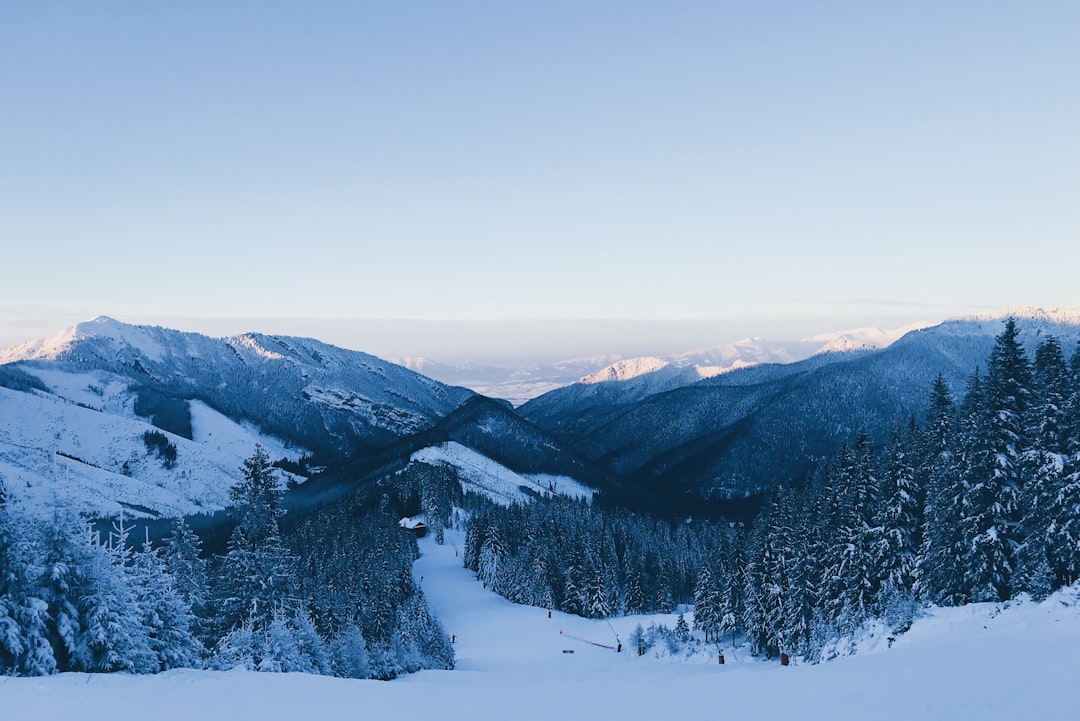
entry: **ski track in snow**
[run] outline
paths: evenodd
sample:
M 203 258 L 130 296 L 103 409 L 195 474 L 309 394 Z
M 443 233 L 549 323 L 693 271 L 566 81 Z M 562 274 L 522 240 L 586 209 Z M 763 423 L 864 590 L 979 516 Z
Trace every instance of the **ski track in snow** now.
M 345 680 L 307 675 L 177 670 L 154 676 L 65 674 L 46 678 L 0 678 L 2 718 L 72 719 L 143 713 L 159 721 L 189 721 L 193 718 L 284 719 L 392 719 L 407 714 L 450 720 L 566 721 L 608 719 L 677 719 L 681 721 L 751 718 L 817 720 L 1005 719 L 1068 719 L 1080 717 L 1080 700 L 1074 689 L 1080 662 L 1080 588 L 1061 592 L 1044 603 L 984 604 L 934 611 L 888 649 L 883 637 L 863 643 L 861 654 L 814 666 L 781 667 L 774 661 L 752 659 L 744 649 L 726 648 L 726 665 L 717 665 L 711 655 L 689 662 L 610 651 L 570 637 L 611 644 L 615 631 L 625 642 L 635 624 L 653 618 L 635 617 L 596 621 L 511 603 L 486 590 L 460 563 L 461 531 L 450 531 L 443 547 L 425 537 L 413 572 L 448 633 L 456 636 L 457 670 L 420 672 L 391 682 Z M 660 618 L 670 626 L 674 616 Z

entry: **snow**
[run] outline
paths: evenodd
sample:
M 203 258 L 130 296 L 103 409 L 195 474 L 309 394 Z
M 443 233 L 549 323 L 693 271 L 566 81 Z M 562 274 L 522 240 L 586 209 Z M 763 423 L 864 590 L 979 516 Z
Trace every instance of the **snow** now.
M 585 384 L 598 383 L 612 381 L 625 381 L 636 378 L 646 374 L 656 373 L 670 366 L 670 362 L 654 357 L 642 357 L 626 360 L 621 360 L 594 373 L 582 377 L 579 382 Z
M 527 488 L 538 494 L 548 494 L 552 492 L 570 496 L 592 498 L 593 491 L 570 477 L 545 474 L 520 474 L 473 450 L 456 442 L 452 441 L 421 449 L 412 454 L 410 461 L 453 466 L 458 472 L 465 489 L 483 494 L 493 501 L 502 505 L 527 501 L 531 496 L 521 489 Z
M 1066 589 L 1040 604 L 1027 601 L 932 610 L 892 644 L 882 635 L 862 641 L 859 654 L 816 665 L 780 666 L 777 661 L 751 658 L 744 648 L 724 647 L 726 665 L 719 665 L 711 651 L 687 662 L 663 655 L 614 652 L 588 642 L 611 645 L 617 635 L 625 644 L 635 623 L 651 621 L 650 617 L 587 620 L 509 602 L 483 589 L 457 556 L 462 540 L 461 531 L 448 531 L 446 545 L 438 546 L 430 536 L 420 541 L 421 553 L 413 572 L 448 633 L 453 635 L 458 658 L 455 671 L 426 671 L 389 682 L 347 680 L 306 675 L 178 670 L 152 676 L 65 674 L 48 678 L 0 678 L 0 693 L 6 717 L 56 719 L 107 717 L 119 708 L 128 714 L 148 713 L 158 721 L 188 721 L 193 718 L 321 719 L 389 719 L 418 713 L 447 721 L 511 718 L 518 721 L 675 718 L 681 721 L 755 718 L 824 720 L 873 718 L 877 721 L 976 719 L 980 721 L 1078 718 L 1080 697 L 1073 691 L 1080 658 L 1080 588 Z M 659 619 L 672 626 L 672 616 Z
M 33 515 L 45 518 L 59 502 L 75 510 L 100 515 L 117 515 L 123 507 L 128 514 L 173 516 L 218 510 L 229 504 L 228 489 L 239 480 L 242 462 L 252 454 L 257 443 L 263 445 L 273 458 L 295 458 L 304 453 L 249 427 L 237 424 L 198 401 L 190 402 L 194 441 L 165 433 L 178 452 L 174 468 L 167 468 L 147 450 L 142 436 L 146 431 L 162 432 L 132 414 L 130 394 L 107 391 L 100 396 L 89 387 L 113 388 L 123 382 L 107 373 L 45 372 L 38 373 L 58 394 L 24 393 L 0 387 L 0 474 L 8 491 Z
M 281 360 L 285 358 L 282 354 L 265 348 L 256 336 L 249 334 L 237 336 L 233 339 L 235 344 L 247 349 L 251 351 L 260 357 L 269 360 Z
M 1000 321 L 1010 318 L 1035 320 L 1050 323 L 1066 325 L 1080 325 L 1080 306 L 1049 307 L 1029 306 L 1011 306 L 983 313 L 953 318 L 949 321 Z
M 911 324 L 895 329 L 884 330 L 874 327 L 866 327 L 807 337 L 803 341 L 822 344 L 817 353 L 844 352 L 860 350 L 870 350 L 886 348 L 910 332 L 923 329 L 934 325 L 928 322 L 920 322 Z
M 125 324 L 106 316 L 99 316 L 91 320 L 79 323 L 68 329 L 48 338 L 32 341 L 4 350 L 0 350 L 0 364 L 24 360 L 54 360 L 71 348 L 79 341 L 87 339 L 101 339 L 109 341 L 118 347 L 125 347 L 138 351 L 148 358 L 157 361 L 163 361 L 168 355 L 167 349 L 153 335 L 162 333 L 163 329 L 149 326 Z
M 280 440 L 262 432 L 251 423 L 238 423 L 198 400 L 193 400 L 189 402 L 192 425 L 193 442 L 212 448 L 232 458 L 247 459 L 253 454 L 255 444 L 261 445 L 272 460 L 297 457 L 300 453 Z

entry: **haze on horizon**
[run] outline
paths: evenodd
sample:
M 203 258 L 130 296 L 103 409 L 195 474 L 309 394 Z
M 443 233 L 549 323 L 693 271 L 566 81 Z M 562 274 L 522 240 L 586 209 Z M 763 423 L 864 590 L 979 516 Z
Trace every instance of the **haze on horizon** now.
M 422 355 L 442 361 L 678 352 L 753 335 L 780 341 L 863 326 L 892 328 L 1005 306 L 1075 306 L 1075 268 L 1080 266 L 1080 102 L 1070 89 L 1080 71 L 1080 5 L 1068 2 L 949 4 L 618 2 L 519 4 L 472 2 L 140 5 L 109 0 L 100 3 L 20 4 L 0 11 L 0 226 L 6 272 L 0 290 L 0 347 L 52 334 L 98 315 L 219 335 L 251 331 L 303 335 L 387 357 Z

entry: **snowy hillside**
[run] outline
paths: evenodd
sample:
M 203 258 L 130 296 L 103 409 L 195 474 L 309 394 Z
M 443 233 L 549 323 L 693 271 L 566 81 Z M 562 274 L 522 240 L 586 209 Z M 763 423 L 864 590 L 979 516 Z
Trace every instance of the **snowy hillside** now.
M 412 454 L 410 460 L 435 465 L 446 465 L 456 469 L 464 490 L 479 493 L 502 505 L 528 501 L 531 494 L 545 495 L 555 493 L 575 497 L 592 498 L 593 491 L 570 477 L 561 475 L 517 473 L 469 448 L 458 443 L 451 441 L 422 449 Z
M 131 412 L 132 397 L 115 386 L 121 382 L 107 374 L 78 374 L 44 373 L 61 392 L 55 395 L 39 392 L 23 393 L 0 387 L 0 474 L 9 493 L 34 515 L 49 516 L 57 504 L 94 514 L 115 516 L 123 509 L 128 516 L 174 516 L 219 510 L 228 503 L 228 489 L 238 481 L 242 463 L 260 443 L 274 459 L 297 459 L 304 453 L 249 426 L 238 424 L 198 401 L 190 402 L 193 440 L 160 431 Z M 144 441 L 145 433 L 161 433 L 176 450 L 175 460 L 167 462 Z
M 1080 717 L 1080 698 L 1073 691 L 1076 669 L 1080 664 L 1080 605 L 1075 588 L 1054 595 L 1044 603 L 984 604 L 933 611 L 893 643 L 868 641 L 860 654 L 813 666 L 789 665 L 749 657 L 744 648 L 724 644 L 725 665 L 719 665 L 712 649 L 686 660 L 651 652 L 639 657 L 624 645 L 636 623 L 672 623 L 672 617 L 627 617 L 598 622 L 513 604 L 483 589 L 456 554 L 462 540 L 449 533 L 445 546 L 424 538 L 414 571 L 431 606 L 455 641 L 457 668 L 453 671 L 425 671 L 389 682 L 351 680 L 295 674 L 177 670 L 154 676 L 64 674 L 51 677 L 2 679 L 3 708 L 15 718 L 63 719 L 104 716 L 115 713 L 118 698 L 128 709 L 152 709 L 157 721 L 188 721 L 192 718 L 320 719 L 393 718 L 425 708 L 444 721 L 512 718 L 522 721 L 671 718 L 683 721 L 713 721 L 719 718 L 771 718 L 828 721 L 872 718 L 876 721 L 1064 719 Z M 622 654 L 608 647 L 624 641 Z

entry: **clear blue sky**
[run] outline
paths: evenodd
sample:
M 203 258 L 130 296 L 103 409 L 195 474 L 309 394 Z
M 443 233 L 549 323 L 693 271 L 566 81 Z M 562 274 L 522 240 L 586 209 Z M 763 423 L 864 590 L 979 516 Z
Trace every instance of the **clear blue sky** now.
M 0 345 L 52 332 L 97 314 L 194 330 L 224 328 L 242 318 L 246 329 L 319 335 L 319 320 L 398 319 L 523 322 L 528 319 L 680 319 L 714 328 L 717 343 L 750 334 L 790 337 L 872 323 L 884 326 L 1015 304 L 1076 305 L 1080 294 L 1080 2 L 448 2 L 32 2 L 0 4 Z

